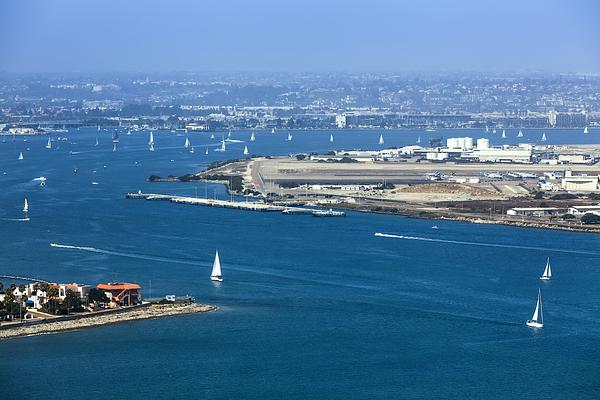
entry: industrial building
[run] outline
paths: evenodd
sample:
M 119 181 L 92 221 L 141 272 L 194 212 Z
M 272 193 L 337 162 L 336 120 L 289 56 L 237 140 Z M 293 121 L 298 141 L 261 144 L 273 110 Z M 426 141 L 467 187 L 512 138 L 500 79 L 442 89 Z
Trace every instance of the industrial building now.
M 540 217 L 555 216 L 559 215 L 563 213 L 559 208 L 551 207 L 523 207 L 521 208 L 512 208 L 507 211 L 507 215 L 517 216 Z
M 600 192 L 600 175 L 596 176 L 581 175 L 573 176 L 571 171 L 566 171 L 564 177 L 561 182 L 561 188 L 569 192 L 589 193 L 594 192 Z

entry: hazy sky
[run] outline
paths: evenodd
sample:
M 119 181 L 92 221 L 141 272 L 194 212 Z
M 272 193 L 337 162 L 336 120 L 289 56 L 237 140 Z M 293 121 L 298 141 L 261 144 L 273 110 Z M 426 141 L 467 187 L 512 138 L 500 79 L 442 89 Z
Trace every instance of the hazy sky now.
M 495 71 L 532 70 L 566 72 L 600 72 L 600 1 L 590 0 L 454 0 L 396 0 L 162 0 L 0 0 L 0 70 L 13 71 L 373 71 L 437 71 L 460 70 Z

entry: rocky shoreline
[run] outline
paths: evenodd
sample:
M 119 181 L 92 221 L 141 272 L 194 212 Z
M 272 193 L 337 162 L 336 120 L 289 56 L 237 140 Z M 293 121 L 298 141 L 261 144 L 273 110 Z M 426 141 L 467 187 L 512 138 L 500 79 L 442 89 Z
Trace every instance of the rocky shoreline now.
M 18 337 L 45 334 L 55 333 L 123 322 L 157 318 L 213 311 L 217 310 L 217 307 L 213 305 L 199 304 L 193 303 L 191 304 L 155 304 L 145 307 L 135 308 L 117 313 L 94 315 L 87 315 L 83 317 L 70 320 L 63 320 L 57 321 L 47 320 L 43 322 L 35 324 L 17 326 L 0 330 L 0 340 Z

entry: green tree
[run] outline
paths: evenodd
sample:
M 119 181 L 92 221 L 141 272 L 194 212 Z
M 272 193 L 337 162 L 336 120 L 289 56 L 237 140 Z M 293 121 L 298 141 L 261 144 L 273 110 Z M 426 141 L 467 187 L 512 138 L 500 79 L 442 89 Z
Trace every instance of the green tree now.
M 111 300 L 106 296 L 106 294 L 103 290 L 95 288 L 92 288 L 89 293 L 88 296 L 88 300 L 89 302 L 102 303 L 107 303 Z
M 600 215 L 595 214 L 591 213 L 587 213 L 583 215 L 581 219 L 582 223 L 587 224 L 600 224 Z
M 76 292 L 68 288 L 65 295 L 65 299 L 63 300 L 63 304 L 66 309 L 67 313 L 74 310 L 79 310 L 82 306 L 82 302 L 78 292 Z

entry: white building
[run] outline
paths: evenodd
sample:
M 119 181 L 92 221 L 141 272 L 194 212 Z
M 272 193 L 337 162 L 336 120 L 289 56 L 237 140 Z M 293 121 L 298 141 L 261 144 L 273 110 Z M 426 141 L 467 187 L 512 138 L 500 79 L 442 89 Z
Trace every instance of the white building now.
M 571 192 L 589 193 L 592 192 L 600 192 L 600 175 L 596 176 L 589 176 L 585 175 L 573 176 L 572 175 L 571 171 L 566 171 L 564 177 L 561 182 L 561 189 Z
M 347 125 L 346 119 L 346 115 L 342 114 L 338 114 L 335 118 L 335 121 L 337 128 L 342 129 L 346 128 L 346 123 Z
M 597 205 L 593 206 L 572 206 L 568 208 L 568 213 L 573 215 L 576 216 L 581 216 L 587 213 L 591 213 L 595 214 L 600 215 L 600 205 Z
M 478 149 L 474 152 L 481 162 L 500 162 L 523 163 L 531 163 L 532 149 L 524 147 L 507 147 L 505 148 L 496 148 Z
M 490 139 L 484 138 L 479 138 L 477 139 L 477 143 L 476 145 L 477 149 L 487 149 L 490 147 L 489 140 Z

